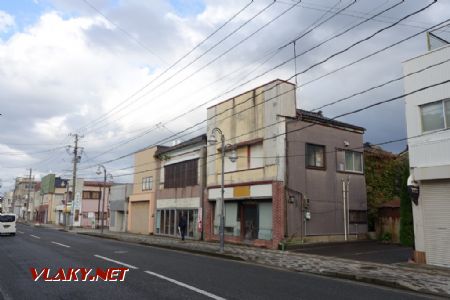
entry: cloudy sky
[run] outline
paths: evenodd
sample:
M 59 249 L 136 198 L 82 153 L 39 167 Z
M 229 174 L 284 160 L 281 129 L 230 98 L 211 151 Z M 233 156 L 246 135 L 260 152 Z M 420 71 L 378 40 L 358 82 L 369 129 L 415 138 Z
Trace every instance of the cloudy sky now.
M 79 171 L 82 177 L 95 179 L 96 164 L 116 158 L 157 142 L 170 142 L 172 135 L 206 118 L 206 107 L 275 78 L 291 79 L 295 71 L 292 45 L 280 48 L 306 32 L 296 43 L 296 53 L 301 53 L 339 33 L 385 10 L 385 12 L 340 36 L 296 58 L 297 72 L 304 70 L 331 55 L 421 9 L 433 1 L 395 0 L 324 0 L 320 1 L 266 0 L 169 0 L 165 1 L 111 0 L 0 0 L 0 166 L 1 191 L 10 190 L 14 177 L 27 175 L 27 168 L 32 168 L 37 177 L 52 172 L 65 177 L 70 177 L 71 161 L 67 146 L 73 144 L 71 133 L 84 134 L 79 146 L 84 147 Z M 424 10 L 404 20 L 399 24 L 307 71 L 298 76 L 297 104 L 300 108 L 311 109 L 402 75 L 402 61 L 427 52 L 425 33 L 342 70 L 314 81 L 310 81 L 393 43 L 433 26 L 449 17 L 450 1 L 441 0 Z M 401 100 L 340 119 L 366 128 L 365 141 L 375 143 L 405 137 L 404 105 Z M 331 117 L 385 99 L 403 94 L 401 81 L 323 109 L 324 115 Z M 105 165 L 118 180 L 129 180 L 128 176 L 117 176 L 132 172 L 132 155 Z M 398 152 L 406 146 L 404 142 L 385 145 L 388 150 Z M 205 132 L 203 124 L 187 132 L 192 136 Z M 196 110 L 185 113 L 198 105 Z M 184 134 L 180 140 L 190 137 Z

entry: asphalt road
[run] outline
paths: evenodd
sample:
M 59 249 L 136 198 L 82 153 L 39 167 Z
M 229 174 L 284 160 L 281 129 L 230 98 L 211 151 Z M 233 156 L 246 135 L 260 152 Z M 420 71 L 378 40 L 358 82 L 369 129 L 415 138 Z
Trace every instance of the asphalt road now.
M 180 252 L 68 233 L 55 230 L 18 225 L 18 234 L 14 237 L 0 236 L 0 299 L 181 299 L 340 299 L 419 299 L 430 298 L 423 295 L 348 281 L 280 270 L 246 263 Z M 42 280 L 33 281 L 29 268 L 50 268 L 54 273 L 59 268 L 95 268 L 124 267 L 120 264 L 126 264 L 131 268 L 123 282 L 46 282 Z
M 307 245 L 298 249 L 292 250 L 298 252 L 328 256 L 364 261 L 380 263 L 386 264 L 405 263 L 411 258 L 413 250 L 412 248 L 394 244 L 387 244 L 376 241 L 353 241 L 355 242 L 337 243 L 328 243 Z

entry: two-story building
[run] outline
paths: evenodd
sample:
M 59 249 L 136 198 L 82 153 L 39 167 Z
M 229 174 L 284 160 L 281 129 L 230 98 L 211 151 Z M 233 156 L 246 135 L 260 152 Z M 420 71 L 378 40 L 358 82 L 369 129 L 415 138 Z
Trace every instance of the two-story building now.
M 159 146 L 154 146 L 156 147 L 147 148 L 140 151 L 135 154 L 133 187 L 133 193 L 129 196 L 128 213 L 128 232 L 144 234 L 154 234 L 156 199 L 155 193 L 157 178 L 159 175 L 160 161 L 154 157 L 157 150 L 165 147 Z
M 212 142 L 224 140 L 224 163 L 222 167 L 222 143 L 208 143 L 207 154 L 207 198 L 205 202 L 205 239 L 218 240 L 222 213 L 221 190 L 222 170 L 224 178 L 224 229 L 225 241 L 275 248 L 293 239 L 300 239 L 304 242 L 347 240 L 364 237 L 367 230 L 367 205 L 363 163 L 363 128 L 327 118 L 320 114 L 296 109 L 296 89 L 294 84 L 280 80 L 275 80 L 208 108 L 207 130 Z
M 404 79 L 405 93 L 410 93 L 426 86 L 437 85 L 420 92 L 416 92 L 406 96 L 405 104 L 410 166 L 410 185 L 417 185 L 419 192 L 418 198 L 413 197 L 413 209 L 415 248 L 415 262 L 450 267 L 450 129 L 450 83 L 439 84 L 450 79 L 450 45 L 444 45 L 403 63 L 404 74 L 419 72 Z
M 40 186 L 40 190 L 41 204 L 36 209 L 37 221 L 41 223 L 48 223 L 59 224 L 60 222 L 61 215 L 58 209 L 64 203 L 66 190 L 67 190 L 68 180 L 57 177 L 53 174 L 48 174 L 42 178 Z
M 181 215 L 185 216 L 187 223 L 187 228 L 186 237 L 193 239 L 201 239 L 203 227 L 202 224 L 204 190 L 206 181 L 205 171 L 206 167 L 205 157 L 206 149 L 206 135 L 203 134 L 173 146 L 158 149 L 155 153 L 155 157 L 160 161 L 159 175 L 157 179 L 156 209 L 155 234 L 161 235 L 176 236 L 180 234 L 177 229 L 179 219 Z
M 80 227 L 100 227 L 102 224 L 102 217 L 103 219 L 103 226 L 107 228 L 109 224 L 108 218 L 109 212 L 110 189 L 113 183 L 106 182 L 106 184 L 102 181 L 84 181 L 83 187 L 82 198 L 82 202 L 80 216 Z M 77 220 L 77 214 L 73 217 Z
M 286 160 L 287 168 L 287 226 L 286 230 L 288 239 L 300 239 L 306 242 L 333 241 L 351 240 L 359 238 L 365 238 L 367 231 L 367 206 L 366 189 L 363 165 L 363 138 L 364 128 L 324 117 L 322 112 L 313 112 L 297 109 L 297 117 L 287 122 L 287 156 Z

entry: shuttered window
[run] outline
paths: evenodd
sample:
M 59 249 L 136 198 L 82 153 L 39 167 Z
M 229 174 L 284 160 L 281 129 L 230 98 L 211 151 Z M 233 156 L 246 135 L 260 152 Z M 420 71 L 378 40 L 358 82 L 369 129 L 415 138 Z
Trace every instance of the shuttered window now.
M 164 188 L 176 188 L 189 186 L 193 186 L 198 184 L 198 159 L 191 160 L 185 161 L 178 163 L 169 165 L 164 167 Z

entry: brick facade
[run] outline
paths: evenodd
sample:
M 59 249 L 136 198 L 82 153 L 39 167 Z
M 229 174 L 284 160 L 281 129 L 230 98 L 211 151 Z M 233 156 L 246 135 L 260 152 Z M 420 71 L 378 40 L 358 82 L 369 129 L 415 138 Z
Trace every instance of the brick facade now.
M 249 241 L 245 241 L 242 235 L 240 237 L 236 236 L 225 236 L 225 242 L 227 243 L 240 244 L 245 243 L 253 246 L 277 249 L 280 242 L 284 239 L 285 231 L 285 191 L 283 182 L 276 182 L 272 182 L 272 240 L 265 240 L 257 239 Z M 208 200 L 208 191 L 205 189 L 204 206 L 204 217 L 203 222 L 204 228 L 203 235 L 205 241 L 219 241 L 219 236 L 214 234 L 214 202 Z

